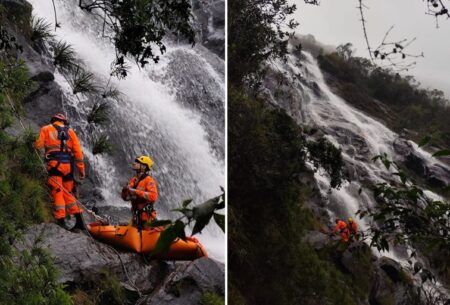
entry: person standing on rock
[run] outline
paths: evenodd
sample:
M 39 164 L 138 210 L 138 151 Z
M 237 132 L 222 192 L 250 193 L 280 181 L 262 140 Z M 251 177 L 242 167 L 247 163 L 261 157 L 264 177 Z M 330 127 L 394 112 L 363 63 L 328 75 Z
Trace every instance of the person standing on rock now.
M 81 230 L 85 230 L 82 214 L 82 209 L 77 205 L 77 200 L 72 192 L 74 188 L 74 163 L 79 171 L 80 180 L 85 178 L 85 167 L 83 159 L 83 154 L 79 140 L 74 130 L 68 127 L 67 120 L 64 114 L 58 113 L 51 117 L 50 124 L 42 127 L 38 139 L 34 142 L 34 147 L 39 150 L 45 149 L 45 159 L 48 175 L 48 184 L 51 189 L 51 194 L 53 198 L 53 214 L 58 224 L 66 229 L 65 217 L 67 212 L 70 215 L 75 215 L 76 223 L 72 230 L 76 231 Z
M 153 160 L 148 156 L 144 155 L 136 158 L 131 167 L 137 173 L 129 181 L 127 186 L 122 189 L 122 198 L 127 201 L 131 201 L 131 209 L 133 216 L 132 220 L 133 224 L 139 228 L 142 228 L 145 223 L 156 219 L 156 212 L 154 209 L 154 204 L 158 198 L 158 194 L 156 182 L 149 174 L 149 172 L 153 165 Z

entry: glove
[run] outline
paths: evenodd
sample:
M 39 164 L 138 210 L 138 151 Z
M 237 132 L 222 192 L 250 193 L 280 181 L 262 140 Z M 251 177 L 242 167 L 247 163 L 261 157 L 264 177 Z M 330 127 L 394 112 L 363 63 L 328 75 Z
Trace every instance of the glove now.
M 130 200 L 130 194 L 128 188 L 128 186 L 124 187 L 123 186 L 121 193 L 121 198 L 126 201 Z
M 128 186 L 128 191 L 130 195 L 134 195 L 136 193 L 136 189 L 129 187 Z

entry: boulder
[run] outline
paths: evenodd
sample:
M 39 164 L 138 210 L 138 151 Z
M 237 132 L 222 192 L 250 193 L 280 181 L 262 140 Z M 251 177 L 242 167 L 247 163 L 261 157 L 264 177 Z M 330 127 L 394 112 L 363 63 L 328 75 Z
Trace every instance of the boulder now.
M 324 233 L 316 231 L 311 231 L 305 234 L 305 241 L 312 246 L 315 250 L 319 250 L 324 248 L 326 246 L 331 242 L 335 240 L 335 239 Z
M 138 304 L 155 305 L 164 305 L 166 304 L 175 305 L 200 304 L 201 296 L 207 292 L 212 292 L 217 294 L 223 296 L 225 292 L 224 279 L 224 264 L 218 262 L 208 258 L 201 258 L 192 262 L 178 265 L 171 275 L 167 277 L 163 284 L 156 289 L 152 294 L 138 301 Z
M 399 263 L 392 259 L 385 257 L 381 257 L 375 264 L 374 278 L 369 296 L 369 301 L 370 305 L 390 305 L 411 304 L 413 300 L 417 298 L 415 287 L 413 284 L 413 280 L 408 271 L 403 268 Z
M 128 275 L 133 282 L 131 286 L 137 285 L 140 290 L 145 291 L 151 290 L 155 287 L 156 283 L 152 281 L 150 275 L 156 270 L 163 268 L 157 261 L 150 264 L 145 264 L 140 256 L 136 254 L 118 252 L 109 246 L 95 240 L 89 236 L 82 233 L 73 233 L 64 229 L 57 225 L 51 223 L 31 226 L 24 235 L 23 242 L 16 245 L 19 250 L 26 249 L 31 249 L 34 245 L 48 250 L 54 259 L 55 266 L 59 269 L 60 274 L 58 282 L 69 285 L 93 280 L 102 269 L 107 269 L 118 276 L 119 280 L 126 283 L 130 282 Z
M 107 245 L 97 241 L 86 234 L 80 233 L 73 233 L 62 228 L 55 224 L 40 224 L 31 226 L 24 234 L 23 239 L 15 245 L 18 250 L 30 250 L 35 246 L 46 249 L 54 259 L 55 266 L 59 269 L 60 274 L 58 282 L 70 286 L 79 286 L 91 282 L 95 282 L 103 271 L 107 270 L 116 276 L 120 282 L 121 286 L 127 290 L 127 295 L 134 300 L 141 296 L 140 304 L 199 304 L 202 295 L 206 292 L 212 292 L 224 296 L 224 264 L 206 257 L 190 262 L 169 262 L 150 260 L 141 255 L 118 251 Z
M 31 77 L 31 80 L 39 82 L 45 83 L 49 82 L 54 81 L 55 78 L 52 72 L 48 71 L 41 71 Z

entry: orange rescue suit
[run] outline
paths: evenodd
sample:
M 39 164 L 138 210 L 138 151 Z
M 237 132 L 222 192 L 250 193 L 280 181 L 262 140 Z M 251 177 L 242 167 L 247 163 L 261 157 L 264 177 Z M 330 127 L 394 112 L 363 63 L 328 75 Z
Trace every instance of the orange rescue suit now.
M 41 128 L 39 136 L 33 145 L 39 150 L 44 148 L 47 166 L 47 170 L 49 175 L 48 180 L 48 185 L 50 186 L 53 199 L 53 215 L 57 220 L 66 218 L 66 210 L 71 215 L 83 212 L 76 203 L 76 199 L 72 193 L 74 187 L 73 174 L 73 162 L 75 162 L 81 176 L 85 176 L 85 168 L 83 158 L 83 154 L 79 140 L 72 128 L 62 129 L 67 131 L 67 139 L 62 151 L 61 141 L 58 137 L 58 128 L 65 128 L 64 123 L 57 121 Z
M 153 178 L 148 175 L 144 177 L 134 176 L 129 180 L 128 187 L 136 189 L 136 192 L 131 196 L 131 200 L 133 217 L 133 221 L 136 225 L 136 220 L 139 220 L 140 224 L 156 219 L 157 214 L 153 207 L 158 198 L 158 194 L 156 182 Z M 136 212 L 139 218 L 140 219 L 135 218 Z
M 348 223 L 349 237 L 350 238 L 357 240 L 359 239 L 358 229 L 358 225 L 353 221 Z
M 333 230 L 333 233 L 341 233 L 341 238 L 346 242 L 348 242 L 350 236 L 347 224 L 344 221 L 340 220 L 339 220 Z

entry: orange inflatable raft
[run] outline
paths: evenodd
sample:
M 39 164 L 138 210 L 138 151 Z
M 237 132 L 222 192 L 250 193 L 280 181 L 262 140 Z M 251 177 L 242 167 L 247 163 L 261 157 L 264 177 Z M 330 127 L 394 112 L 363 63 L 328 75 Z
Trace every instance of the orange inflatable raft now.
M 110 225 L 104 225 L 96 223 L 93 223 L 86 226 L 91 235 L 95 238 L 116 247 L 139 253 L 151 253 L 155 247 L 161 232 L 165 229 L 161 228 L 145 228 L 140 233 L 137 228 L 132 226 Z M 155 255 L 154 258 L 168 260 L 193 260 L 207 255 L 207 252 L 197 239 L 192 237 L 188 237 L 186 242 L 180 239 L 175 240 L 167 253 Z

